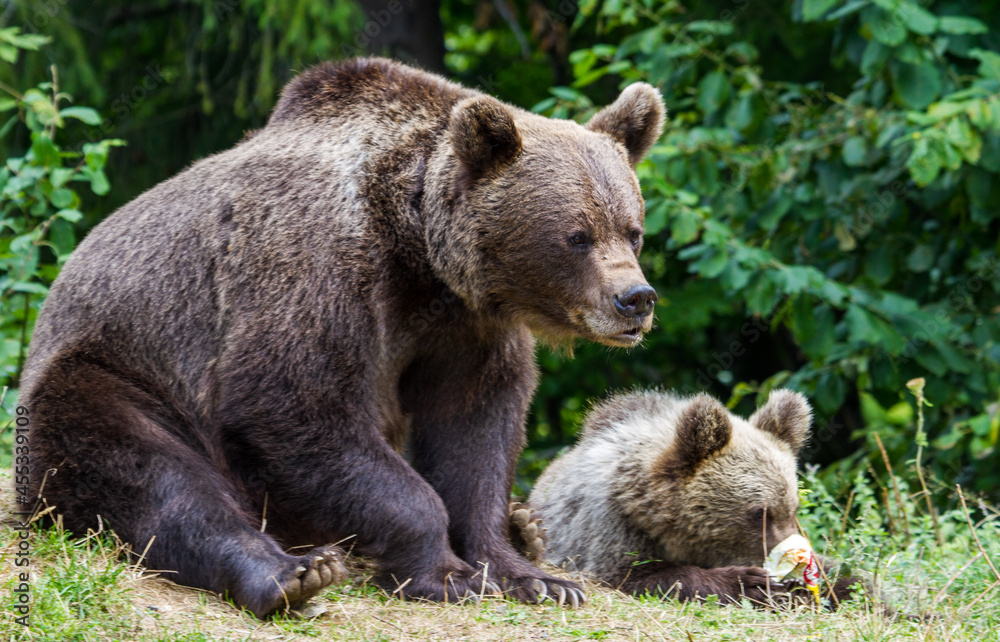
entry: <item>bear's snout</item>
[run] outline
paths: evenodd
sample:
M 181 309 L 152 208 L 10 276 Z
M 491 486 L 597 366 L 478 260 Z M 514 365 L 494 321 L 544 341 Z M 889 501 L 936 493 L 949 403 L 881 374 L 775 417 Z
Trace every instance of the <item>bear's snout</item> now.
M 624 294 L 617 294 L 613 296 L 614 305 L 618 313 L 627 318 L 640 320 L 644 317 L 652 313 L 654 305 L 658 299 L 658 295 L 652 287 L 646 283 L 631 286 Z

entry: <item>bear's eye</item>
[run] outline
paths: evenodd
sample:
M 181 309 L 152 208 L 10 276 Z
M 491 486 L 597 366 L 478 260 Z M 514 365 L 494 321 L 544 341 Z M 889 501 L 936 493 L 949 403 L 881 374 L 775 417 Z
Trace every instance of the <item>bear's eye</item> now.
M 642 238 L 642 233 L 636 230 L 632 230 L 629 234 L 628 238 L 633 247 L 637 248 Z
M 765 508 L 757 508 L 752 512 L 752 516 L 755 521 L 762 522 L 765 516 Z
M 588 240 L 587 236 L 583 233 L 575 233 L 569 237 L 570 243 L 575 246 L 584 246 L 588 244 Z

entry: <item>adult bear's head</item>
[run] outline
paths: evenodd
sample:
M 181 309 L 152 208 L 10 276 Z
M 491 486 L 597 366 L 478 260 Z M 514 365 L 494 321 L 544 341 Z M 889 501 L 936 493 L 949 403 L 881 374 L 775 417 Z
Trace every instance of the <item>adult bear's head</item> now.
M 639 82 L 626 88 L 615 102 L 595 115 L 585 126 L 570 121 L 549 119 L 515 109 L 485 95 L 460 100 L 451 110 L 446 135 L 428 169 L 424 206 L 428 213 L 427 237 L 431 261 L 437 274 L 474 309 L 524 322 L 545 338 L 556 343 L 577 335 L 612 346 L 634 346 L 651 327 L 656 294 L 643 277 L 637 259 L 643 243 L 644 206 L 634 168 L 661 134 L 665 110 L 658 90 Z

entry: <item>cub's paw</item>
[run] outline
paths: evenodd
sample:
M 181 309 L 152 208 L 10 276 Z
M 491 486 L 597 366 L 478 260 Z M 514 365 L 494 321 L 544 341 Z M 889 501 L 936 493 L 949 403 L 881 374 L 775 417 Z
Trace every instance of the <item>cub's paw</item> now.
M 513 501 L 509 505 L 509 536 L 514 548 L 531 561 L 537 562 L 543 559 L 546 548 L 546 538 L 541 519 L 535 516 L 531 507 L 520 502 Z
M 285 572 L 268 578 L 271 590 L 266 592 L 267 597 L 258 604 L 247 605 L 257 616 L 266 616 L 281 610 L 293 609 L 301 605 L 323 589 L 335 583 L 340 583 L 347 579 L 348 572 L 344 563 L 344 551 L 337 546 L 327 546 L 314 548 L 308 553 L 296 559 Z
M 731 566 L 709 570 L 708 584 L 707 589 L 700 597 L 713 593 L 717 594 L 723 603 L 738 603 L 744 596 L 754 604 L 760 606 L 775 605 L 775 597 L 784 595 L 787 589 L 783 584 L 776 582 L 770 578 L 765 570 L 759 567 Z

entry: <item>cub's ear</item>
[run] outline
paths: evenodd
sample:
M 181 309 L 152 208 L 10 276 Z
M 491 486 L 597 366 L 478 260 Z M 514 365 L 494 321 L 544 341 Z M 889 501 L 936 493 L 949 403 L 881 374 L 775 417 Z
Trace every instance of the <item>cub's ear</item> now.
M 750 417 L 749 422 L 759 429 L 773 434 L 790 445 L 794 453 L 798 453 L 807 441 L 811 431 L 812 415 L 811 407 L 805 397 L 799 393 L 786 389 L 777 389 L 770 393 L 767 403 L 759 409 Z
M 452 146 L 458 158 L 475 179 L 512 161 L 522 150 L 522 140 L 509 110 L 496 99 L 486 96 L 481 96 L 463 100 L 454 106 L 451 113 L 448 132 Z
M 660 92 L 649 84 L 640 82 L 630 85 L 623 91 L 615 102 L 598 112 L 586 125 L 589 130 L 609 135 L 624 146 L 628 152 L 631 164 L 635 166 L 642 159 L 659 137 L 662 131 L 665 115 L 665 108 Z
M 700 463 L 724 447 L 730 441 L 732 430 L 729 413 L 721 403 L 710 395 L 703 393 L 693 397 L 687 408 L 681 413 L 675 439 L 674 464 L 682 469 L 691 472 Z

